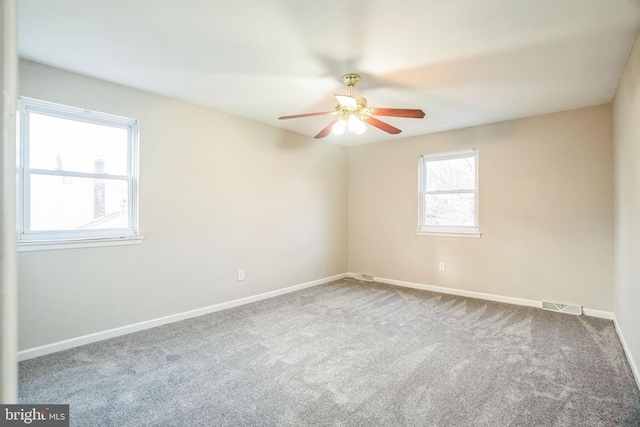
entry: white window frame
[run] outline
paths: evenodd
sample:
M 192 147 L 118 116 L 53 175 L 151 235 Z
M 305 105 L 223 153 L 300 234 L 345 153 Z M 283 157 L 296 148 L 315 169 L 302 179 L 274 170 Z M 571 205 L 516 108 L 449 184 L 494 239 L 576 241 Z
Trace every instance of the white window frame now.
M 423 155 L 419 157 L 418 174 L 418 227 L 417 234 L 421 235 L 447 237 L 467 237 L 478 238 L 482 235 L 479 230 L 479 174 L 478 149 L 472 149 L 452 152 Z M 425 196 L 428 194 L 454 194 L 461 193 L 474 194 L 474 226 L 440 226 L 428 225 L 424 223 L 425 217 Z M 426 172 L 428 162 L 462 158 L 473 157 L 475 161 L 475 189 L 469 189 L 443 190 L 431 191 L 427 191 Z
M 19 136 L 18 141 L 18 197 L 17 204 L 18 250 L 23 251 L 134 244 L 140 244 L 142 239 L 139 232 L 138 196 L 138 120 L 89 110 L 26 97 L 18 97 Z M 68 230 L 42 230 L 34 231 L 30 229 L 30 177 L 34 174 L 53 176 L 104 179 L 126 181 L 129 199 L 128 204 L 128 228 Z M 30 115 L 32 112 L 42 115 L 123 129 L 127 130 L 127 175 L 120 175 L 31 168 L 29 152 Z

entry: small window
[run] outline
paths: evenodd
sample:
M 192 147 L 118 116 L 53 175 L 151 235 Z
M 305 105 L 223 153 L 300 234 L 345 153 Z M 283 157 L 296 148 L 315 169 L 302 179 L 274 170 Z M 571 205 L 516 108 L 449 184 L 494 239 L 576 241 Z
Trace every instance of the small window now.
M 135 238 L 138 234 L 137 189 L 137 148 L 138 126 L 137 120 L 21 97 L 19 101 L 18 128 L 19 157 L 18 222 L 20 243 L 76 241 Z
M 419 165 L 419 234 L 458 234 L 479 237 L 478 228 L 478 194 L 477 149 L 464 151 L 420 156 Z

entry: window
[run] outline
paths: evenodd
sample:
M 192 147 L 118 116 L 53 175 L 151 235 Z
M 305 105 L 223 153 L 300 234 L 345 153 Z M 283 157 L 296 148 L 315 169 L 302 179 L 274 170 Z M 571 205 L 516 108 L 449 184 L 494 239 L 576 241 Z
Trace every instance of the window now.
M 18 217 L 19 243 L 23 246 L 38 244 L 92 242 L 122 241 L 138 238 L 137 191 L 137 142 L 138 124 L 137 120 L 21 97 L 19 101 L 18 127 L 19 159 Z
M 464 151 L 420 156 L 419 165 L 419 225 L 418 234 L 457 235 L 468 237 L 479 237 L 478 226 L 478 194 L 477 149 Z

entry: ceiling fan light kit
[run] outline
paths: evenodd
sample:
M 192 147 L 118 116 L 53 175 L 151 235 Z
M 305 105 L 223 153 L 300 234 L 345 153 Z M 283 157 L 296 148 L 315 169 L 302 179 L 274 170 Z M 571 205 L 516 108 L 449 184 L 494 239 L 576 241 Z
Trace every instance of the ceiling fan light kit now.
M 377 115 L 381 116 L 411 118 L 422 118 L 426 115 L 422 110 L 416 109 L 378 108 L 367 108 L 367 99 L 361 96 L 353 95 L 353 88 L 360 79 L 358 74 L 350 73 L 342 76 L 342 80 L 349 88 L 349 96 L 345 95 L 335 94 L 336 106 L 334 111 L 326 112 L 311 113 L 279 117 L 280 120 L 318 116 L 331 115 L 339 116 L 331 122 L 314 137 L 317 139 L 326 137 L 329 133 L 342 134 L 347 128 L 359 135 L 366 131 L 366 123 L 391 134 L 400 134 L 401 130 L 390 125 L 373 117 Z

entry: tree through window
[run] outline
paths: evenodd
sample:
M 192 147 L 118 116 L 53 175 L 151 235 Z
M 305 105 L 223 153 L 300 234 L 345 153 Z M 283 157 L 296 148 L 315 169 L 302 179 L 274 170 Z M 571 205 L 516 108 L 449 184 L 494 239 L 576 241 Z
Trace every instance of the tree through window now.
M 428 232 L 478 232 L 478 220 L 477 201 L 478 195 L 477 150 L 474 149 L 460 152 L 425 155 L 421 156 L 419 170 L 420 175 L 419 202 L 420 210 L 419 231 Z

